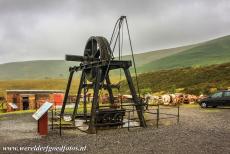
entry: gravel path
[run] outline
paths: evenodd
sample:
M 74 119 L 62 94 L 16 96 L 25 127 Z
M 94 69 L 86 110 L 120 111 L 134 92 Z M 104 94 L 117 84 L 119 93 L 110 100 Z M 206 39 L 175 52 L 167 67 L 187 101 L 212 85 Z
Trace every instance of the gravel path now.
M 181 107 L 181 115 L 179 124 L 177 124 L 175 119 L 161 121 L 159 129 L 151 126 L 145 129 L 141 128 L 136 128 L 129 131 L 126 129 L 118 129 L 99 131 L 97 135 L 79 133 L 79 131 L 73 130 L 64 130 L 62 138 L 58 135 L 58 130 L 50 131 L 48 137 L 41 137 L 36 134 L 36 121 L 31 116 L 31 114 L 16 115 L 0 116 L 0 153 L 8 153 L 11 151 L 3 151 L 2 146 L 27 146 L 31 147 L 36 146 L 48 146 L 52 147 L 63 146 L 86 146 L 86 151 L 80 152 L 72 151 L 72 153 L 148 153 L 216 153 L 230 153 L 230 109 L 201 109 L 198 107 Z M 25 153 L 25 151 L 18 151 L 18 153 Z M 55 153 L 54 151 L 49 153 Z

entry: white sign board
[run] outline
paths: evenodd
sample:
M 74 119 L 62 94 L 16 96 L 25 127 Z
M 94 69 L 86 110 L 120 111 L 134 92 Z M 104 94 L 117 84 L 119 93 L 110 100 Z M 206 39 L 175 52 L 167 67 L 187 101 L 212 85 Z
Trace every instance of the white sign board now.
M 45 102 L 32 116 L 34 119 L 39 120 L 49 109 L 53 104 L 49 102 Z
M 13 109 L 17 109 L 19 107 L 17 105 L 13 103 L 9 103 L 9 104 Z

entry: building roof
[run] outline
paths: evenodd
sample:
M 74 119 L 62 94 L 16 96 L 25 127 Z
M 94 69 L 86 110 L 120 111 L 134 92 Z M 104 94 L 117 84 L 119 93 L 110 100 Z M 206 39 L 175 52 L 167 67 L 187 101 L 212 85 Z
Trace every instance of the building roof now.
M 26 93 L 64 93 L 64 91 L 62 90 L 26 90 L 16 89 L 14 90 L 6 90 L 6 92 L 11 92 Z

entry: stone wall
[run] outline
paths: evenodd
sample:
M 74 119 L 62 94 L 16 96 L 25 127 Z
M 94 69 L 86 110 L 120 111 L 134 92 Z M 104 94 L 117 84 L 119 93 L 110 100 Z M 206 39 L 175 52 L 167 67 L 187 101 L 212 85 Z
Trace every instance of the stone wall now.
M 28 97 L 29 103 L 29 109 L 38 109 L 41 105 L 47 101 L 53 103 L 54 101 L 54 94 L 52 93 L 37 93 L 31 94 L 19 93 L 13 92 L 15 93 L 7 93 L 7 97 L 6 95 L 7 101 L 7 112 L 14 111 L 16 111 L 8 104 L 11 103 L 15 103 L 17 106 L 19 108 L 15 110 L 23 110 L 23 97 Z

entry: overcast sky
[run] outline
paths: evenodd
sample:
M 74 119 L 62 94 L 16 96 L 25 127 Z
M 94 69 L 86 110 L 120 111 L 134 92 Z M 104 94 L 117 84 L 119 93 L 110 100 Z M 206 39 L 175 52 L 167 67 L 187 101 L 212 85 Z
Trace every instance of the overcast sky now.
M 126 15 L 128 19 L 133 44 L 134 52 L 137 53 L 160 49 L 180 46 L 199 42 L 230 34 L 230 0 L 136 0 L 46 0 L 0 0 L 0 63 L 19 61 L 35 60 L 54 59 L 64 59 L 65 54 L 74 54 L 83 55 L 85 44 L 88 38 L 93 35 L 101 35 L 110 38 L 115 22 L 120 15 Z

